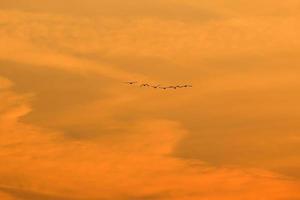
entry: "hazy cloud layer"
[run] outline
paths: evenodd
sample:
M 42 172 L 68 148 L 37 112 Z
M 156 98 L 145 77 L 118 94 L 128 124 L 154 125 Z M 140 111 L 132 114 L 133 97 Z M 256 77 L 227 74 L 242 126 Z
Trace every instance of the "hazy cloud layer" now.
M 297 189 L 297 182 L 271 172 L 254 169 L 216 168 L 208 166 L 204 163 L 194 160 L 181 160 L 170 156 L 177 142 L 186 134 L 186 130 L 181 127 L 179 123 L 165 120 L 139 121 L 132 126 L 127 128 L 127 133 L 117 137 L 109 136 L 98 141 L 70 141 L 63 138 L 59 132 L 54 132 L 19 122 L 20 117 L 30 111 L 30 106 L 26 102 L 28 97 L 15 93 L 8 86 L 1 91 L 1 102 L 8 102 L 12 107 L 2 103 L 0 119 L 1 141 L 0 146 L 1 150 L 0 185 L 1 195 L 4 200 L 15 199 L 29 200 L 50 199 L 56 200 L 75 199 L 190 199 L 208 198 L 213 199 L 241 199 L 266 198 L 270 199 L 295 198 L 300 195 Z M 1 83 L 8 83 L 6 79 L 1 79 Z
M 299 1 L 291 0 L 276 2 L 267 0 L 237 2 L 232 0 L 194 1 L 169 0 L 163 1 L 84 1 L 66 1 L 62 4 L 57 1 L 12 1 L 1 3 L 0 19 L 0 198 L 12 200 L 67 199 L 115 199 L 171 199 L 223 199 L 296 199 L 300 196 L 297 191 L 300 167 L 299 100 L 299 69 L 300 31 L 298 9 Z M 180 84 L 189 83 L 195 85 L 191 90 L 165 91 L 126 86 L 122 81 L 135 80 L 157 84 Z

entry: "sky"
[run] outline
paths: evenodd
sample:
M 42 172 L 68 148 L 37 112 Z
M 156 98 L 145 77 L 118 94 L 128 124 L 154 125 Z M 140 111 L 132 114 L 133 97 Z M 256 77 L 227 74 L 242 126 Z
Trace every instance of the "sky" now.
M 300 87 L 299 72 L 300 35 L 299 14 L 300 2 L 296 0 L 239 0 L 130 0 L 126 1 L 116 0 L 1 0 L 0 9 L 0 200 L 254 200 L 300 200 Z M 124 81 L 136 81 L 155 85 L 192 84 L 192 88 L 165 90 L 125 85 Z

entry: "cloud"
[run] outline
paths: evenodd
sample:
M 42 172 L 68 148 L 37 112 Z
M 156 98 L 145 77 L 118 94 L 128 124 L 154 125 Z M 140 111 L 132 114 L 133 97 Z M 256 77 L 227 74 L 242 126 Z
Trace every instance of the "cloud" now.
M 277 1 L 265 0 L 261 1 L 255 0 L 250 2 L 245 0 L 237 2 L 233 0 L 205 0 L 201 1 L 193 0 L 188 1 L 178 0 L 162 0 L 164 1 L 154 0 L 150 1 L 144 0 L 143 1 L 133 0 L 129 2 L 125 2 L 120 0 L 104 0 L 100 1 L 92 0 L 88 0 L 83 3 L 78 0 L 68 0 L 63 4 L 56 0 L 45 0 L 41 2 L 37 0 L 18 0 L 20 1 L 13 0 L 1 3 L 1 9 L 16 9 L 34 12 L 61 13 L 72 15 L 99 16 L 114 16 L 130 18 L 131 17 L 154 17 L 162 19 L 170 19 L 192 21 L 199 21 L 208 20 L 216 18 L 225 18 L 241 16 L 284 16 L 297 14 L 297 10 L 299 7 L 299 3 L 297 0 Z
M 205 7 L 210 7 L 226 16 L 204 20 L 184 20 L 176 16 L 181 7 L 169 18 L 151 14 L 142 15 L 138 13 L 130 17 L 121 17 L 117 14 L 84 16 L 70 15 L 64 10 L 55 14 L 42 2 L 46 11 L 26 12 L 14 4 L 15 11 L 0 10 L 0 56 L 1 62 L 0 73 L 7 74 L 17 85 L 4 78 L 0 79 L 0 152 L 1 157 L 0 180 L 4 198 L 27 199 L 37 198 L 75 199 L 173 199 L 291 199 L 299 197 L 299 182 L 290 178 L 299 177 L 298 100 L 298 85 L 299 17 L 290 10 L 298 4 L 294 1 L 279 2 L 259 1 L 238 3 L 231 1 L 205 1 Z M 178 92 L 161 93 L 156 90 L 142 90 L 120 86 L 120 81 L 134 79 L 167 84 L 189 82 L 195 84 L 193 90 L 182 90 Z M 192 7 L 202 8 L 198 1 L 176 1 L 177 5 L 188 4 L 185 13 Z M 255 8 L 255 12 L 248 13 L 248 6 Z M 271 2 L 273 6 L 261 6 Z M 287 174 L 291 177 L 285 177 L 279 173 Z M 284 11 L 276 15 L 278 9 Z M 23 94 L 24 90 L 31 94 Z
M 256 16 L 248 17 L 243 15 L 233 18 L 222 18 L 196 23 L 192 21 L 183 22 L 179 20 L 163 19 L 152 17 L 145 17 L 125 19 L 117 16 L 97 16 L 83 17 L 49 13 L 37 13 L 17 11 L 8 11 L 2 10 L 0 17 L 3 26 L 0 33 L 3 46 L 0 50 L 1 60 L 15 62 L 42 68 L 46 67 L 56 69 L 61 69 L 86 75 L 92 73 L 104 77 L 120 80 L 136 79 L 156 82 L 179 81 L 190 79 L 198 83 L 200 78 L 212 78 L 213 74 L 226 73 L 234 69 L 244 71 L 250 68 L 258 69 L 262 61 L 269 65 L 276 65 L 275 69 L 271 66 L 262 66 L 262 71 L 278 70 L 278 60 L 273 61 L 270 59 L 295 59 L 298 51 L 300 42 L 298 37 L 300 28 L 297 23 L 299 17 L 295 15 L 289 16 L 270 16 L 266 17 Z M 281 64 L 286 64 L 285 60 L 281 60 Z
M 0 190 L 5 193 L 2 194 L 5 196 L 1 196 L 0 194 L 1 199 L 6 200 L 46 200 L 71 200 L 71 199 L 67 197 L 57 196 L 35 192 L 28 191 L 17 188 L 4 187 L 0 187 Z M 77 198 L 72 198 L 72 200 L 74 200 Z
M 139 1 L 135 0 L 128 2 L 117 0 L 110 1 L 106 0 L 99 1 L 91 0 L 86 1 L 84 4 L 78 0 L 67 0 L 64 5 L 57 1 L 46 0 L 42 3 L 39 1 L 34 0 L 24 1 L 22 0 L 17 2 L 13 0 L 10 2 L 4 2 L 1 6 L 2 9 L 14 10 L 16 9 L 24 11 L 38 12 L 74 15 L 77 16 L 106 16 L 104 17 L 116 16 L 121 18 L 144 17 L 153 17 L 166 19 L 185 20 L 196 20 L 205 21 L 216 17 L 218 14 L 204 5 L 207 3 L 200 5 L 192 4 L 181 1 L 167 0 L 161 1 L 157 0 L 149 1 Z
M 0 198 L 4 200 L 15 200 L 17 199 L 8 194 L 3 192 L 0 192 Z
M 299 140 L 295 140 L 298 136 L 297 119 L 298 98 L 297 94 L 298 78 L 299 24 L 297 15 L 272 15 L 269 9 L 267 16 L 242 14 L 204 21 L 186 21 L 149 16 L 125 18 L 116 15 L 106 16 L 80 16 L 47 12 L 26 12 L 18 10 L 1 10 L 1 44 L 0 51 L 1 67 L 0 72 L 5 73 L 10 70 L 10 78 L 15 82 L 23 80 L 17 87 L 36 94 L 32 112 L 22 118 L 29 123 L 58 130 L 62 130 L 64 134 L 77 139 L 93 139 L 107 135 L 117 135 L 127 130 L 128 124 L 134 124 L 136 120 L 169 119 L 182 122 L 190 134 L 179 142 L 176 152 L 182 157 L 204 160 L 215 165 L 222 164 L 255 165 L 297 176 L 298 163 L 294 160 L 299 154 Z M 183 90 L 179 92 L 161 93 L 151 90 L 138 90 L 122 87 L 120 81 L 134 79 L 155 83 L 170 84 L 191 82 L 195 87 L 191 90 Z M 235 14 L 242 12 L 244 8 L 241 4 L 237 10 L 234 3 L 230 6 Z M 275 3 L 277 8 L 284 4 L 288 5 L 294 2 Z M 269 2 L 252 2 L 252 6 L 268 3 Z M 30 76 L 44 77 L 34 81 Z M 198 2 L 193 1 L 188 4 L 200 6 Z M 280 166 L 276 163 L 281 160 L 286 160 Z M 64 71 L 59 76 L 56 71 Z M 217 5 L 223 5 L 220 0 Z
M 50 46 L 43 47 L 43 45 L 36 45 L 34 41 L 43 38 L 50 43 L 54 44 L 58 44 L 68 36 L 63 33 L 62 30 L 58 30 L 58 38 L 49 31 L 48 26 L 44 26 L 47 22 L 51 29 L 55 26 L 56 20 L 60 20 L 64 21 L 60 26 L 68 22 L 63 20 L 62 16 L 55 17 L 50 15 L 43 15 L 28 14 L 17 12 L 13 12 L 16 17 L 15 20 L 9 20 L 10 16 L 9 12 L 1 11 L 1 20 L 9 25 L 3 28 L 1 34 L 1 43 L 7 45 L 7 49 L 1 48 L 1 60 L 16 62 L 32 65 L 38 68 L 45 66 L 51 68 L 61 69 L 77 73 L 95 73 L 101 76 L 108 77 L 114 79 L 121 80 L 133 78 L 138 78 L 139 76 L 132 73 L 125 72 L 124 70 L 117 69 L 112 66 L 108 66 L 104 64 L 100 64 L 87 59 L 80 59 L 73 55 L 65 53 L 61 53 L 54 48 L 48 47 Z M 43 18 L 44 23 L 36 23 L 35 19 L 38 15 Z M 12 34 L 9 30 L 11 28 L 16 29 Z M 36 37 L 34 35 L 39 32 L 43 34 Z M 28 24 L 24 26 L 20 26 L 17 24 L 24 24 Z M 29 22 L 33 19 L 33 23 Z
M 122 75 L 121 70 L 124 66 L 115 66 L 117 61 L 108 66 L 103 63 L 98 63 L 88 57 L 103 60 L 107 62 L 111 59 L 128 57 L 147 58 L 159 58 L 179 65 L 191 65 L 195 61 L 197 65 L 202 60 L 215 57 L 222 58 L 229 56 L 239 56 L 248 55 L 258 56 L 286 52 L 290 52 L 292 45 L 294 51 L 299 50 L 299 40 L 297 36 L 300 29 L 297 23 L 298 16 L 278 17 L 242 17 L 230 19 L 218 19 L 206 22 L 198 23 L 144 17 L 127 20 L 117 17 L 85 17 L 80 18 L 75 16 L 31 13 L 27 12 L 7 11 L 1 11 L 1 21 L 6 24 L 2 30 L 1 42 L 7 46 L 6 51 L 2 50 L 2 59 L 12 59 L 21 62 L 26 60 L 32 64 L 54 66 L 71 70 L 87 71 L 91 69 L 110 74 L 114 73 Z
M 0 147 L 1 157 L 0 176 L 1 194 L 5 200 L 14 199 L 28 200 L 51 199 L 57 200 L 64 199 L 156 199 L 185 199 L 190 200 L 202 198 L 209 199 L 244 199 L 263 198 L 274 199 L 299 197 L 298 181 L 286 179 L 280 175 L 271 172 L 255 169 L 224 167 L 217 168 L 212 167 L 201 161 L 175 158 L 172 154 L 177 144 L 187 132 L 181 125 L 176 122 L 168 120 L 139 120 L 127 128 L 125 133 L 116 137 L 112 135 L 104 137 L 99 140 L 88 141 L 84 140 L 74 141 L 66 139 L 60 131 L 55 132 L 18 121 L 20 117 L 27 114 L 30 110 L 30 105 L 27 100 L 28 96 L 16 93 L 8 86 L 0 92 L 1 102 L 9 102 L 11 106 L 1 103 L 1 109 L 6 111 L 0 113 Z M 2 82 L 9 82 L 1 78 Z

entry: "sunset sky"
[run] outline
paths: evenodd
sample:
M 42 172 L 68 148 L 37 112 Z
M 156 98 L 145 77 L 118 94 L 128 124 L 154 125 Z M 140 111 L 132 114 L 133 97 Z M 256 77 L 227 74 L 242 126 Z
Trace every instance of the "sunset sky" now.
M 300 200 L 300 13 L 300 1 L 293 0 L 87 0 L 0 0 L 0 200 Z M 155 85 L 192 84 L 192 88 L 166 90 L 127 85 L 125 81 L 136 81 Z

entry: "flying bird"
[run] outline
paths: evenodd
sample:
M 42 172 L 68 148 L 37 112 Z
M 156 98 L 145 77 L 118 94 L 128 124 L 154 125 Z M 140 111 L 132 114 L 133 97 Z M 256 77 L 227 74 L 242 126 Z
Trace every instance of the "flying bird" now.
M 149 87 L 151 85 L 147 84 L 141 84 L 140 87 Z
M 179 88 L 183 88 L 185 86 L 178 85 L 175 87 Z
M 162 90 L 172 89 L 176 90 L 178 88 L 183 88 L 194 87 L 191 85 L 187 85 L 189 84 L 183 85 L 177 85 L 163 86 L 159 85 L 161 84 L 157 85 L 151 85 L 147 83 L 144 83 L 139 85 L 141 87 L 150 87 L 156 89 L 164 89 Z M 129 85 L 133 85 L 138 83 L 138 81 L 127 81 L 129 82 L 124 82 L 124 83 Z
M 170 86 L 167 88 L 177 89 L 177 86 Z
M 128 82 L 124 82 L 124 83 L 132 85 L 138 82 L 136 81 L 130 81 Z
M 169 88 L 165 87 L 159 87 L 160 89 L 164 89 L 165 90 Z
M 192 85 L 184 85 L 180 87 L 186 87 L 184 88 L 191 87 L 192 87 Z
M 161 85 L 156 85 L 158 86 L 151 86 L 151 87 L 156 89 Z

